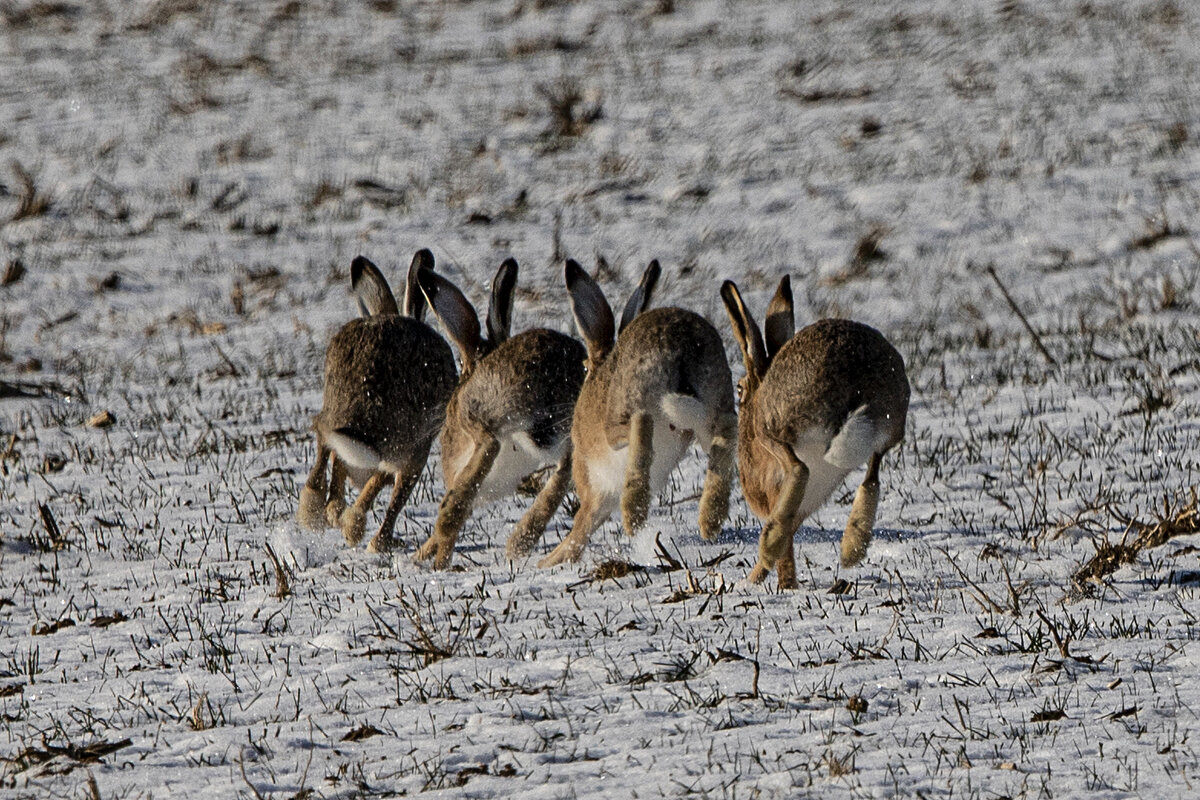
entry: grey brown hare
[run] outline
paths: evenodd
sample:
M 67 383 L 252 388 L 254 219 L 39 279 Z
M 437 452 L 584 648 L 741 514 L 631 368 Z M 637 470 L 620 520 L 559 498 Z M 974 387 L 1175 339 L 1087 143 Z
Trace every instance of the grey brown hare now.
M 565 279 L 572 312 L 587 349 L 587 376 L 580 391 L 572 419 L 573 474 L 580 505 L 568 535 L 538 566 L 546 567 L 578 560 L 594 531 L 620 506 L 624 527 L 632 535 L 645 523 L 652 497 L 659 493 L 688 446 L 695 439 L 708 454 L 708 466 L 700 504 L 699 528 L 704 538 L 715 538 L 727 516 L 737 427 L 731 375 L 720 336 L 711 324 L 693 312 L 671 307 L 646 310 L 661 270 L 657 261 L 651 262 L 625 306 L 619 326 L 600 288 L 577 262 L 566 261 Z
M 584 347 L 576 340 L 559 332 L 538 327 L 510 336 L 513 299 L 518 273 L 517 261 L 508 258 L 494 276 L 484 336 L 475 310 L 460 290 L 447 279 L 426 269 L 418 270 L 417 281 L 435 315 L 462 357 L 460 381 L 450 398 L 441 437 L 442 464 L 447 491 L 441 503 L 432 535 L 417 551 L 416 561 L 432 559 L 434 568 L 448 568 L 459 533 L 474 505 L 512 494 L 525 477 L 550 464 L 554 470 L 510 536 L 505 550 L 510 560 L 525 557 L 541 539 L 547 525 L 570 487 L 572 456 L 570 435 L 571 416 L 584 376 Z
M 748 578 L 759 583 L 775 568 L 780 588 L 796 588 L 793 535 L 805 518 L 820 507 L 851 471 L 866 463 L 866 476 L 857 491 L 841 543 L 841 564 L 854 566 L 867 554 L 879 499 L 879 470 L 883 455 L 903 439 L 910 391 L 902 357 L 880 332 L 864 324 L 842 319 L 823 319 L 795 332 L 790 279 L 785 275 L 769 305 L 764 322 L 765 337 L 745 305 L 735 283 L 726 280 L 720 291 L 744 360 L 746 374 L 739 384 L 741 399 L 738 428 L 738 471 L 744 494 L 753 513 L 765 522 L 760 537 L 758 559 Z
M 392 532 L 396 520 L 418 480 L 445 415 L 445 409 L 456 382 L 456 369 L 449 345 L 422 320 L 426 302 L 416 283 L 417 270 L 433 268 L 433 255 L 426 249 L 414 255 L 408 275 L 402 315 L 386 279 L 374 264 L 359 255 L 351 265 L 351 279 L 362 316 L 345 324 L 332 338 L 326 352 L 322 407 L 314 421 L 318 456 L 302 490 L 297 517 L 302 526 L 312 529 L 338 525 L 349 545 L 357 545 L 364 536 L 366 514 L 381 490 L 390 483 L 394 487 L 382 523 L 368 546 L 372 552 L 386 552 L 394 547 Z M 345 505 L 344 485 L 347 479 L 362 489 L 351 506 Z

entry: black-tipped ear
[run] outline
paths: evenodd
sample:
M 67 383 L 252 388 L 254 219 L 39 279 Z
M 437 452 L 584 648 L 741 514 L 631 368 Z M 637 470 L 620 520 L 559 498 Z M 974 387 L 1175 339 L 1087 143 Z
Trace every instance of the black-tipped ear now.
M 768 306 L 764 322 L 765 347 L 768 360 L 773 359 L 778 350 L 794 336 L 795 328 L 792 293 L 790 283 L 790 276 L 784 275 L 781 279 L 776 292 Z
M 486 321 L 489 343 L 495 347 L 510 337 L 513 298 L 518 276 L 518 265 L 515 259 L 507 258 L 497 270 L 492 284 L 490 301 Z
M 615 334 L 613 314 L 600 288 L 576 261 L 568 259 L 565 266 L 565 281 L 576 325 L 585 343 L 590 361 L 595 362 L 603 358 L 613 346 Z
M 628 299 L 623 311 L 618 329 L 618 333 L 623 330 L 634 318 L 649 306 L 652 294 L 661 275 L 661 268 L 659 263 L 657 259 L 651 261 L 644 272 L 638 285 Z
M 351 262 L 351 281 L 361 316 L 384 315 L 394 315 L 399 313 L 396 301 L 388 283 L 378 268 L 368 259 L 360 255 Z
M 736 284 L 727 280 L 722 284 L 720 292 L 737 341 L 742 352 L 747 374 L 760 377 L 764 374 L 769 363 L 759 328 L 747 311 Z
M 449 337 L 457 346 L 462 357 L 464 373 L 470 370 L 481 353 L 482 345 L 480 327 L 475 310 L 459 289 L 447 279 L 425 268 L 417 268 L 415 279 L 425 299 Z
M 419 270 L 424 269 L 432 272 L 434 268 L 434 258 L 431 251 L 423 248 L 415 253 L 407 275 L 404 305 L 404 314 L 417 320 L 423 320 L 426 306 L 426 301 L 421 289 L 417 282 L 417 274 Z

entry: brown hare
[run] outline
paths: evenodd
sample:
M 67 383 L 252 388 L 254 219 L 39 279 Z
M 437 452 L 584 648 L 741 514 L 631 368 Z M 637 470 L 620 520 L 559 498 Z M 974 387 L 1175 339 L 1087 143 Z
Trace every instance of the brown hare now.
M 473 506 L 512 494 L 523 479 L 546 465 L 555 465 L 555 470 L 507 541 L 507 555 L 511 560 L 527 556 L 541 538 L 548 523 L 569 488 L 571 471 L 570 421 L 573 407 L 584 377 L 585 347 L 570 336 L 547 329 L 531 329 L 510 337 L 511 310 L 518 272 L 517 262 L 510 258 L 499 267 L 493 282 L 484 338 L 475 310 L 454 283 L 425 269 L 419 270 L 416 278 L 429 304 L 462 357 L 461 380 L 449 400 L 441 441 L 441 454 L 447 492 L 440 505 L 433 533 L 418 551 L 415 560 L 433 559 L 436 570 L 448 568 L 458 535 Z
M 305 528 L 316 529 L 338 524 L 350 546 L 358 545 L 365 532 L 365 515 L 384 485 L 395 484 L 382 524 L 367 549 L 381 553 L 393 548 L 392 530 L 397 517 L 422 472 L 432 444 L 443 421 L 447 403 L 456 381 L 456 370 L 450 347 L 434 330 L 421 321 L 426 302 L 415 282 L 418 269 L 433 267 L 433 255 L 426 249 L 415 254 L 409 272 L 403 317 L 387 282 L 375 265 L 360 255 L 351 265 L 351 279 L 363 317 L 349 321 L 332 337 L 326 353 L 322 410 L 314 419 L 317 443 L 317 459 L 301 493 L 297 519 Z M 352 506 L 346 507 L 343 491 L 346 478 L 363 488 Z M 326 464 L 332 460 L 330 481 L 326 480 Z
M 650 264 L 624 310 L 619 328 L 615 328 L 613 314 L 599 287 L 575 261 L 566 261 L 565 278 L 574 317 L 587 347 L 587 375 L 575 407 L 570 435 L 574 452 L 573 475 L 580 503 L 570 534 L 538 565 L 545 567 L 578 560 L 592 533 L 620 506 L 626 532 L 634 533 L 646 522 L 650 500 L 662 487 L 694 437 L 709 456 L 700 506 L 700 533 L 706 538 L 715 538 L 727 516 L 737 430 L 731 374 L 719 334 L 710 323 L 694 313 L 676 307 L 644 311 L 661 271 L 656 260 Z
M 780 589 L 797 587 L 792 537 L 804 519 L 820 507 L 848 473 L 867 462 L 867 473 L 858 489 L 841 544 L 842 566 L 855 566 L 867 553 L 878 505 L 881 456 L 903 439 L 910 391 L 902 357 L 881 333 L 863 324 L 841 319 L 823 319 L 795 333 L 790 278 L 784 275 L 767 310 L 764 338 L 732 280 L 722 284 L 721 295 L 744 359 L 746 375 L 739 384 L 740 399 L 738 465 L 743 492 L 753 513 L 765 522 L 760 538 L 758 560 L 748 578 L 755 583 L 762 582 L 773 568 L 777 570 Z

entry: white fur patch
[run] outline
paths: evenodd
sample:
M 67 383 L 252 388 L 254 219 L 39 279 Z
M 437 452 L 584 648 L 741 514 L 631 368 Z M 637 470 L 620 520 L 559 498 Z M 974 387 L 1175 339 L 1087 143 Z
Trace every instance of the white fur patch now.
M 542 467 L 557 463 L 562 456 L 569 441 L 564 435 L 557 447 L 539 448 L 526 431 L 518 431 L 500 439 L 500 450 L 488 473 L 481 484 L 476 500 L 476 505 L 486 503 L 512 494 L 524 478 Z
M 865 463 L 872 454 L 878 451 L 886 441 L 889 432 L 866 415 L 866 406 L 862 406 L 852 413 L 831 441 L 824 455 L 824 460 L 848 471 Z
M 656 497 L 665 487 L 668 477 L 679 462 L 691 442 L 691 428 L 682 429 L 677 423 L 677 429 L 672 432 L 669 419 L 657 415 L 654 421 L 653 450 L 653 457 L 650 470 L 650 488 L 652 497 Z
M 829 497 L 843 482 L 850 471 L 831 464 L 818 457 L 812 458 L 806 460 L 802 457 L 809 469 L 809 476 L 804 495 L 800 508 L 801 518 L 805 519 L 819 509 Z
M 380 467 L 381 455 L 375 449 L 363 442 L 352 437 L 336 432 L 328 432 L 325 438 L 328 443 L 336 453 L 338 457 L 353 469 L 361 471 L 375 471 Z
M 708 410 L 700 400 L 690 395 L 678 394 L 664 395 L 660 403 L 663 412 L 668 420 L 680 429 L 707 433 L 710 426 Z
M 606 446 L 601 453 L 586 462 L 588 482 L 593 492 L 604 497 L 619 497 L 623 489 L 629 450 L 627 446 L 617 449 L 613 449 Z
M 654 417 L 651 449 L 653 454 L 649 474 L 651 496 L 657 496 L 665 486 L 670 473 L 678 463 L 691 441 L 691 428 L 685 428 L 664 414 L 659 414 Z M 630 447 L 626 446 L 617 449 L 605 448 L 604 453 L 587 461 L 588 479 L 593 491 L 607 498 L 619 498 L 624 488 Z

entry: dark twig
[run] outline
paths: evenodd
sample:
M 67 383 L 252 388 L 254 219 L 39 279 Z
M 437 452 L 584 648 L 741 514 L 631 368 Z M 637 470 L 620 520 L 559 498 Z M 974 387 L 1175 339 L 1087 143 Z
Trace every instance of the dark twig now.
M 1001 280 L 995 270 L 993 265 L 989 264 L 985 269 L 994 281 L 1008 304 L 1031 336 L 1036 347 L 1048 364 L 1054 367 L 1059 366 L 1056 360 L 1044 345 L 1039 335 L 1034 329 Z

